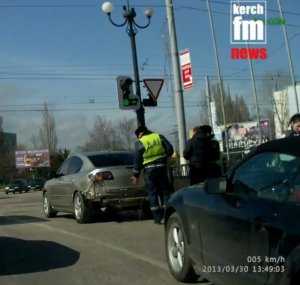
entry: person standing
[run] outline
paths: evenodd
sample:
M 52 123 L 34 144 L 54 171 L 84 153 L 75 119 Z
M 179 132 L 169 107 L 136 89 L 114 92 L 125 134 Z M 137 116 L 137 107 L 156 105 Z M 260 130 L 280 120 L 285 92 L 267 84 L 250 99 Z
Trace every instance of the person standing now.
M 212 128 L 208 125 L 201 125 L 203 126 L 193 128 L 193 134 L 192 138 L 188 141 L 185 149 L 183 154 L 185 159 L 189 160 L 190 170 L 190 184 L 192 185 L 203 182 L 206 178 L 211 177 L 218 177 L 221 175 L 221 171 L 220 166 L 216 163 L 220 158 L 220 154 L 219 143 L 215 140 L 212 132 Z
M 150 207 L 153 217 L 155 223 L 160 224 L 164 215 L 164 209 L 170 193 L 170 185 L 168 176 L 167 161 L 172 155 L 174 151 L 171 143 L 162 135 L 151 131 L 142 126 L 136 129 L 135 134 L 137 136 L 138 140 L 135 145 L 135 162 L 132 179 L 133 184 L 137 184 L 142 169 L 144 169 L 144 176 L 145 184 L 148 195 Z
M 300 134 L 300 113 L 297 113 L 295 114 L 291 117 L 289 121 L 289 125 L 291 126 L 291 130 L 289 134 L 287 135 L 290 136 L 299 136 Z

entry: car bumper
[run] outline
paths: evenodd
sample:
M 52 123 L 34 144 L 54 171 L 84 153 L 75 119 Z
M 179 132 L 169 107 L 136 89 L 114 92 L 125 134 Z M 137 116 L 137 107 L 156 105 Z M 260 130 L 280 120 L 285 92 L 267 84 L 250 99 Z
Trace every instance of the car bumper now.
M 147 198 L 148 197 L 136 197 L 132 198 L 114 199 L 106 199 L 102 200 L 102 204 L 103 206 L 107 206 L 115 208 L 125 209 L 132 208 L 137 208 L 141 207 Z
M 122 197 L 124 198 L 118 197 L 102 197 L 99 199 L 97 199 L 100 205 L 100 207 L 110 207 L 120 209 L 139 208 L 140 208 L 147 199 L 147 196 L 139 196 L 137 197 Z M 95 199 L 92 201 L 97 202 Z

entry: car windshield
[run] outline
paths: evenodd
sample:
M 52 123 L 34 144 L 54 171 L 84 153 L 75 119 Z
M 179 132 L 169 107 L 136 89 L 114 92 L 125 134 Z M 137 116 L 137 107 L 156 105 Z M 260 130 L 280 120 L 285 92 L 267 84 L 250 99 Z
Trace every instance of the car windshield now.
M 92 155 L 87 157 L 91 160 L 91 161 L 95 167 L 103 167 L 116 166 L 129 165 L 133 165 L 134 159 L 134 155 L 131 153 L 118 153 L 114 154 L 108 154 Z

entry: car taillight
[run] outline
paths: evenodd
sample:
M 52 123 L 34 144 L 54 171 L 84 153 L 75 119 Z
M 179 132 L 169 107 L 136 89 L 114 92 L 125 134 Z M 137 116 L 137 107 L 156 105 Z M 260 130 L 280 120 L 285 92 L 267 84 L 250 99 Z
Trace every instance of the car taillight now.
M 97 173 L 96 177 L 99 177 L 99 179 L 104 180 L 112 180 L 114 179 L 113 174 L 109 171 L 103 171 L 105 172 L 101 172 Z
M 109 171 L 93 171 L 93 172 L 88 175 L 90 176 L 88 176 L 91 181 L 96 182 L 102 182 L 106 180 L 112 180 L 114 179 L 113 174 Z

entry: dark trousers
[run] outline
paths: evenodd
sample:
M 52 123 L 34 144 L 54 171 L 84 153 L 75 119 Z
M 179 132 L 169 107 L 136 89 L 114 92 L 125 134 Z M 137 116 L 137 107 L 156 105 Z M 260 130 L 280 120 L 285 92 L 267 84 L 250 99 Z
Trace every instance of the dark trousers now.
M 150 168 L 145 168 L 144 172 L 144 176 L 146 188 L 148 193 L 148 197 L 151 211 L 153 215 L 154 222 L 160 222 L 164 215 L 164 210 L 170 194 L 170 187 L 167 172 L 167 167 L 152 167 Z
M 192 185 L 203 182 L 206 178 L 207 177 L 206 170 L 205 168 L 195 166 L 191 165 L 190 166 L 190 185 Z
M 219 166 L 215 163 L 210 163 L 212 164 L 208 164 L 204 167 L 201 167 L 197 165 L 190 165 L 190 185 L 192 185 L 203 182 L 208 178 L 216 177 L 220 177 L 221 175 L 221 170 Z

